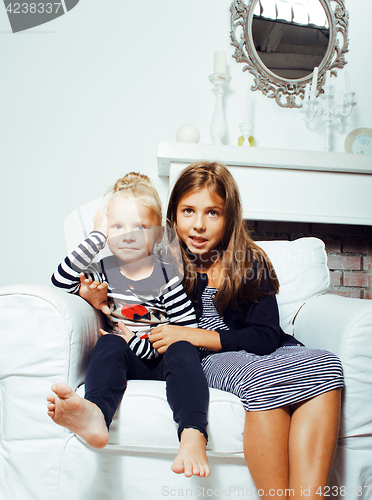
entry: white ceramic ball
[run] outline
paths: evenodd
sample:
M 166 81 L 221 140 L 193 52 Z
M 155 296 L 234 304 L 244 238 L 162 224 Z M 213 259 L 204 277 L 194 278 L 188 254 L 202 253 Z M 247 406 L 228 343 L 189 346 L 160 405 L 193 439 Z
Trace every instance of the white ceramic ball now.
M 180 127 L 177 132 L 176 137 L 177 142 L 190 143 L 198 143 L 200 139 L 200 134 L 198 130 L 195 126 L 187 124 Z

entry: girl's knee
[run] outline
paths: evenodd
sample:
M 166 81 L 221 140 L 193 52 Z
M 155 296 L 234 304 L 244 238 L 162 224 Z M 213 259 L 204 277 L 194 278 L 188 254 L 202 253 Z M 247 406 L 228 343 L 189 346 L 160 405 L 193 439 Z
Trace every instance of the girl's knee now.
M 175 342 L 169 346 L 166 352 L 170 351 L 171 352 L 184 352 L 188 351 L 192 352 L 197 350 L 197 349 L 194 345 L 189 342 L 184 340 L 180 340 L 180 341 Z
M 110 334 L 105 334 L 107 335 L 102 335 L 98 340 L 95 348 L 97 349 L 102 348 L 107 349 L 111 349 L 115 351 L 125 351 L 130 348 L 129 347 L 127 343 L 124 338 L 123 339 L 120 335 Z
M 199 354 L 198 350 L 194 345 L 187 341 L 182 340 L 172 343 L 168 348 L 164 355 L 165 359 L 171 359 L 175 361 L 179 360 L 180 361 L 187 359 L 192 359 L 196 357 L 199 363 Z

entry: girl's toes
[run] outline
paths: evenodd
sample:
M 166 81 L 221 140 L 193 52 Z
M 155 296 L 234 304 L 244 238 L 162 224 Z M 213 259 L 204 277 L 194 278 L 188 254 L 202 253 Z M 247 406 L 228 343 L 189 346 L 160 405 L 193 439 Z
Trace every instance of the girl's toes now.
M 49 394 L 46 399 L 47 399 L 47 401 L 51 403 L 55 403 L 56 395 L 54 394 Z
M 200 476 L 201 476 L 201 470 L 198 464 L 191 464 L 190 471 L 191 471 L 191 475 Z
M 205 470 L 203 465 L 199 465 L 198 467 L 197 465 L 197 469 L 199 469 L 199 474 L 197 474 L 201 477 L 204 477 L 205 475 Z
M 184 466 L 184 475 L 187 477 L 191 477 L 193 474 L 193 468 L 191 463 L 190 462 L 186 462 Z

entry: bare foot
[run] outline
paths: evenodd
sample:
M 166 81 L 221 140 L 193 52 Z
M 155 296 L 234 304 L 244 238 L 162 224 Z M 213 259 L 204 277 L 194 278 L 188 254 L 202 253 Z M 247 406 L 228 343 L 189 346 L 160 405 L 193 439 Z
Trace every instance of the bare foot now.
M 210 474 L 210 470 L 206 450 L 206 440 L 203 434 L 196 429 L 190 428 L 186 428 L 182 431 L 181 436 L 180 445 L 178 453 L 171 467 L 172 471 L 178 474 L 184 473 L 185 477 L 190 477 L 194 475 L 202 477 L 208 477 Z
M 55 394 L 52 394 L 47 397 L 48 402 L 48 415 L 58 424 L 66 428 L 75 434 L 84 439 L 86 443 L 95 448 L 104 448 L 108 442 L 108 432 L 104 417 L 100 409 L 94 403 L 82 398 L 66 384 L 61 382 L 53 385 L 51 388 Z

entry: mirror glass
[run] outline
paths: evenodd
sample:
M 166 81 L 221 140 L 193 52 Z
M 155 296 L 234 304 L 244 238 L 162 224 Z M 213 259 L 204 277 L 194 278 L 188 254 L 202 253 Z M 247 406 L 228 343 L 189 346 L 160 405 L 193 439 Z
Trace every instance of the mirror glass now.
M 253 42 L 258 56 L 266 67 L 276 75 L 283 78 L 292 80 L 299 79 L 311 75 L 314 67 L 318 67 L 325 56 L 329 42 L 329 23 L 324 9 L 319 0 L 300 0 L 296 1 L 284 0 L 258 0 L 254 10 L 251 29 Z

